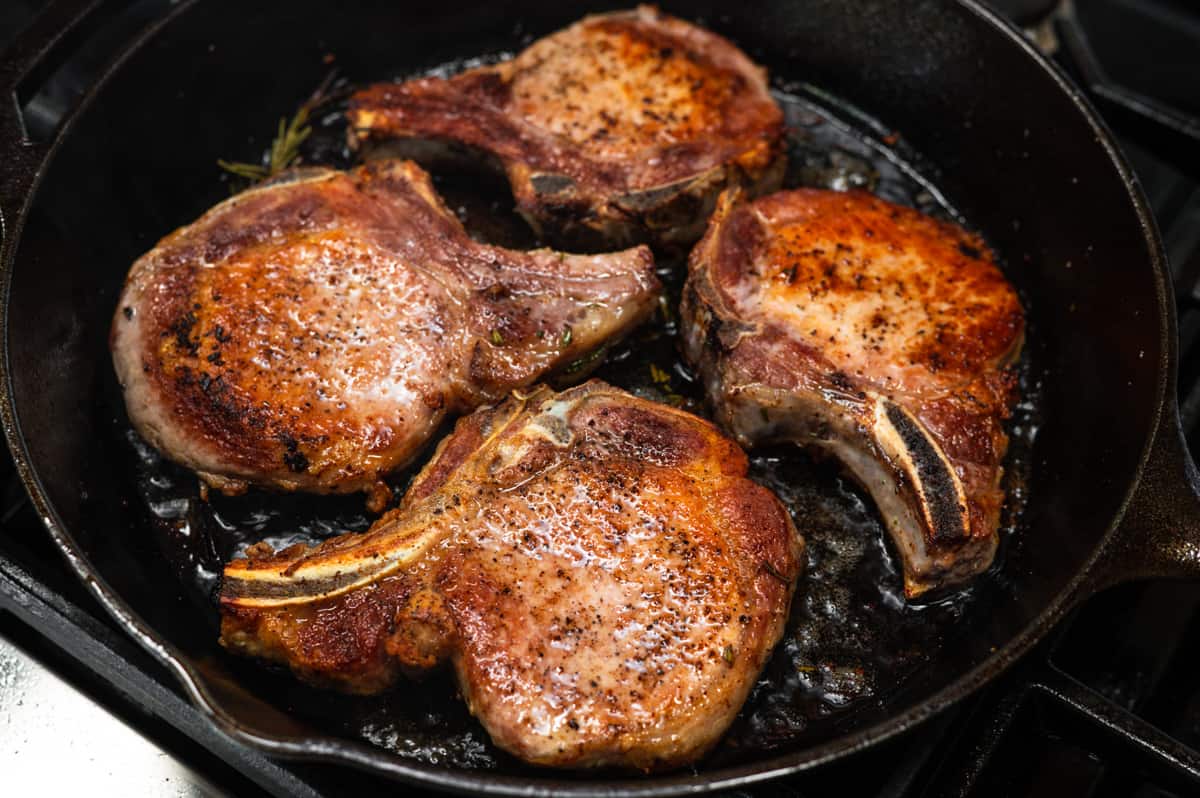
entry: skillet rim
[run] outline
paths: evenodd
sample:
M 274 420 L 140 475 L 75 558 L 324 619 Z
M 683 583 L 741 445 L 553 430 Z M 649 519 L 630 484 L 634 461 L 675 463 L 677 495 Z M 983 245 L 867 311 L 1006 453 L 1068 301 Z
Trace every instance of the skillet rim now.
M 896 736 L 949 707 L 993 679 L 1036 644 L 1073 604 L 1095 591 L 1092 572 L 1109 547 L 1142 480 L 1168 408 L 1177 365 L 1175 308 L 1170 298 L 1165 252 L 1153 217 L 1139 183 L 1105 123 L 1082 92 L 1057 65 L 1035 48 L 1016 27 L 977 0 L 950 0 L 1023 51 L 1067 97 L 1086 122 L 1120 178 L 1135 213 L 1146 245 L 1159 313 L 1160 358 L 1148 433 L 1130 483 L 1114 516 L 1081 568 L 1029 624 L 975 667 L 932 694 L 921 703 L 871 725 L 792 752 L 769 757 L 757 762 L 705 772 L 659 777 L 579 781 L 561 776 L 508 776 L 482 770 L 454 770 L 414 763 L 369 744 L 323 735 L 300 738 L 277 737 L 258 733 L 228 715 L 198 669 L 154 632 L 92 568 L 89 559 L 60 518 L 30 460 L 15 409 L 9 347 L 9 304 L 16 256 L 25 219 L 51 161 L 77 121 L 119 68 L 165 26 L 200 1 L 186 0 L 134 37 L 85 93 L 54 135 L 10 224 L 4 224 L 3 261 L 0 265 L 0 334 L 4 337 L 0 360 L 0 418 L 17 471 L 40 518 L 74 572 L 112 619 L 178 679 L 192 704 L 220 730 L 278 757 L 348 764 L 412 784 L 441 790 L 519 796 L 676 796 L 740 788 L 800 772 L 855 753 Z

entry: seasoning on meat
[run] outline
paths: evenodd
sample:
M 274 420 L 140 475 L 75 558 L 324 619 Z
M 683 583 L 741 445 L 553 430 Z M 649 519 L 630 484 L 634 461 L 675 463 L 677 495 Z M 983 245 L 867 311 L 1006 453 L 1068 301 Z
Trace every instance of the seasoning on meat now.
M 832 452 L 872 494 L 901 558 L 908 596 L 969 579 L 991 565 L 998 541 L 997 528 L 1003 497 L 1000 484 L 1007 437 L 1002 426 L 1016 397 L 1012 369 L 1023 342 L 1023 310 L 983 240 L 959 228 L 860 192 L 841 193 L 808 189 L 778 193 L 740 206 L 732 193 L 724 196 L 705 236 L 692 253 L 682 306 L 685 355 L 702 376 L 720 423 L 746 445 L 767 441 L 790 441 Z
M 322 492 L 372 491 L 376 505 L 388 498 L 380 477 L 412 460 L 446 417 L 504 397 L 508 391 L 579 360 L 629 331 L 654 311 L 658 290 L 651 253 L 644 247 L 611 254 L 565 255 L 547 249 L 519 252 L 473 242 L 434 192 L 428 176 L 411 162 L 379 161 L 348 172 L 306 169 L 233 197 L 166 238 L 132 266 L 112 327 L 111 347 L 130 417 L 141 436 L 173 459 L 196 470 L 210 485 L 233 493 L 251 483 L 277 489 Z
M 395 84 L 376 84 L 352 96 L 349 112 L 350 142 L 360 150 L 436 160 L 484 155 L 507 175 L 519 210 L 539 233 L 570 244 L 613 245 L 633 243 L 690 244 L 698 238 L 722 188 L 737 185 L 756 193 L 776 189 L 783 175 L 783 115 L 768 91 L 765 73 L 728 40 L 645 5 L 634 10 L 591 16 L 535 43 L 512 60 L 470 70 L 448 79 L 431 77 Z
M 664 768 L 692 762 L 714 745 L 739 710 L 782 632 L 802 560 L 803 542 L 776 495 L 746 479 L 747 458 L 738 446 L 703 419 L 593 381 L 558 394 L 544 387 L 463 418 L 413 484 L 402 504 L 363 534 L 348 534 L 312 548 L 298 546 L 276 553 L 260 549 L 226 567 L 221 595 L 223 644 L 232 651 L 282 662 L 306 680 L 361 693 L 378 692 L 408 674 L 452 663 L 466 702 L 500 747 L 530 762 L 550 766 Z

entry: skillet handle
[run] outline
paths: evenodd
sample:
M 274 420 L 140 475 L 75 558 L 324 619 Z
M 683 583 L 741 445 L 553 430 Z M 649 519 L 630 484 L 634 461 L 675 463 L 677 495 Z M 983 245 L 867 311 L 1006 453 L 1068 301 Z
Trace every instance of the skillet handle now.
M 105 0 L 53 0 L 12 43 L 0 56 L 0 227 L 6 247 L 13 236 L 13 227 L 20 216 L 32 185 L 39 173 L 49 148 L 49 142 L 31 139 L 21 109 L 28 93 L 32 91 L 63 62 L 80 35 L 86 33 L 84 24 Z
M 1176 402 L 1170 401 L 1162 419 L 1151 452 L 1135 492 L 1115 533 L 1089 575 L 1089 592 L 1093 593 L 1121 582 L 1152 578 L 1200 578 L 1200 473 L 1188 452 Z

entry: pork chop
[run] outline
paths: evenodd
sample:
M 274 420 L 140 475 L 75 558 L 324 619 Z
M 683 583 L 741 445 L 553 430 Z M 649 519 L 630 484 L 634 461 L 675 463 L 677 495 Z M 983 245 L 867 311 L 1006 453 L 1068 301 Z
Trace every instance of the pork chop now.
M 388 496 L 379 478 L 411 461 L 445 418 L 498 398 L 576 360 L 632 328 L 653 309 L 658 287 L 647 248 L 580 257 L 547 250 L 517 252 L 473 242 L 435 194 L 427 175 L 411 162 L 379 161 L 351 172 L 310 169 L 232 197 L 162 241 L 132 266 L 113 322 L 110 346 L 132 423 L 147 441 L 225 492 L 238 492 L 250 483 L 275 489 L 321 492 L 373 491 L 376 507 Z
M 711 424 L 681 410 L 639 399 L 596 380 L 558 394 L 543 387 L 462 419 L 415 481 L 402 503 L 365 533 L 344 535 L 314 548 L 254 551 L 226 567 L 221 595 L 222 644 L 232 651 L 285 663 L 303 679 L 363 694 L 383 690 L 403 674 L 418 674 L 449 660 L 468 705 L 500 747 L 532 763 L 565 767 L 616 766 L 655 770 L 694 761 L 714 744 L 736 715 L 782 632 L 804 545 L 775 494 L 746 479 L 747 456 Z
M 725 195 L 706 234 L 691 255 L 682 304 L 685 356 L 700 372 L 719 422 L 746 446 L 765 441 L 789 441 L 826 450 L 837 457 L 873 496 L 902 562 L 907 593 L 911 598 L 935 587 L 960 583 L 987 568 L 994 558 L 1002 496 L 1000 481 L 1007 440 L 1003 425 L 1015 398 L 1014 362 L 1023 343 L 1023 313 L 1017 296 L 979 236 L 864 193 L 799 190 L 778 193 L 744 205 Z
M 728 40 L 645 5 L 634 10 L 592 16 L 536 42 L 512 60 L 473 69 L 448 79 L 435 77 L 372 86 L 355 94 L 349 105 L 351 146 L 420 158 L 484 154 L 508 176 L 518 209 L 538 233 L 573 244 L 616 246 L 631 243 L 690 244 L 700 236 L 722 188 L 741 185 L 753 193 L 777 189 L 784 169 L 782 113 L 769 94 L 765 74 Z

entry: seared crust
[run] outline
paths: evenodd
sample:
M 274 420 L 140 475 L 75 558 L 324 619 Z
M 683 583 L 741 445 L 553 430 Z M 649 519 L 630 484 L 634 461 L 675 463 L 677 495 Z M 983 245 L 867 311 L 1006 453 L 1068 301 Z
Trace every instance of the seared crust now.
M 532 763 L 564 767 L 617 766 L 650 769 L 676 766 L 696 759 L 711 747 L 736 715 L 781 633 L 800 566 L 803 543 L 777 497 L 746 479 L 747 461 L 742 451 L 708 422 L 593 381 L 557 395 L 545 387 L 464 418 L 415 482 L 402 504 L 364 535 L 348 535 L 317 547 L 235 561 L 227 567 L 222 595 L 222 643 L 231 650 L 284 662 L 304 678 L 362 693 L 380 690 L 403 672 L 423 671 L 448 658 L 453 663 L 466 701 L 499 746 Z
M 778 193 L 741 206 L 734 195 L 724 197 L 705 237 L 692 253 L 682 307 L 686 356 L 701 372 L 721 423 L 746 444 L 780 438 L 823 447 L 838 456 L 875 496 L 904 564 L 909 595 L 963 581 L 987 567 L 994 555 L 1002 495 L 1000 480 L 1007 439 L 1002 425 L 1015 399 L 1015 379 L 1010 369 L 1023 341 L 1023 313 L 1017 297 L 979 236 L 864 193 L 800 190 Z
M 426 174 L 411 162 L 379 161 L 348 173 L 311 169 L 233 197 L 163 240 L 132 267 L 113 322 L 111 348 L 131 419 L 142 437 L 222 490 L 235 491 L 251 483 L 278 489 L 338 492 L 378 489 L 380 477 L 410 461 L 445 417 L 498 398 L 630 330 L 651 310 L 658 287 L 649 250 L 642 248 L 609 255 L 575 256 L 544 250 L 517 252 L 474 243 L 437 197 Z
M 768 93 L 765 73 L 726 39 L 643 5 L 635 10 L 591 16 L 532 45 L 513 60 L 468 71 L 450 79 L 430 78 L 371 86 L 352 97 L 349 113 L 351 145 L 367 149 L 407 141 L 401 153 L 430 155 L 429 142 L 469 147 L 490 156 L 507 174 L 519 209 L 539 232 L 574 243 L 634 243 L 687 244 L 699 237 L 721 189 L 739 185 L 754 193 L 775 189 L 782 176 L 783 115 Z

